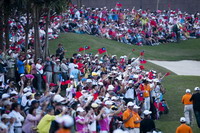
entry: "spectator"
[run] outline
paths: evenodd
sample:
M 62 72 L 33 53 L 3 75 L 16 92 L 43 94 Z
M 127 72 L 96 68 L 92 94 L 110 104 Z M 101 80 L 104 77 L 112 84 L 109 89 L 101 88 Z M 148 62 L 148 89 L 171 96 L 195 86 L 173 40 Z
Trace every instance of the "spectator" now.
M 190 126 L 186 125 L 186 121 L 185 117 L 181 117 L 180 120 L 181 125 L 178 127 L 177 126 L 176 133 L 184 133 L 182 132 L 187 133 L 192 133 L 192 128 Z
M 142 113 L 144 114 L 144 119 L 141 121 L 140 126 L 140 132 L 142 133 L 146 133 L 151 132 L 154 128 L 155 130 L 155 125 L 154 121 L 150 118 L 150 115 L 152 112 L 148 110 L 146 110 Z

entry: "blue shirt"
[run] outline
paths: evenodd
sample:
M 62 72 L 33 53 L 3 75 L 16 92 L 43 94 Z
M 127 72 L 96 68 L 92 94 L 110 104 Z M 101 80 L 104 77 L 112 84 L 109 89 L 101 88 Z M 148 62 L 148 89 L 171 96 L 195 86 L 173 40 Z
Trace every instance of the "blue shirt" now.
M 18 73 L 20 74 L 24 74 L 25 73 L 25 69 L 24 64 L 21 60 L 18 60 L 17 63 Z

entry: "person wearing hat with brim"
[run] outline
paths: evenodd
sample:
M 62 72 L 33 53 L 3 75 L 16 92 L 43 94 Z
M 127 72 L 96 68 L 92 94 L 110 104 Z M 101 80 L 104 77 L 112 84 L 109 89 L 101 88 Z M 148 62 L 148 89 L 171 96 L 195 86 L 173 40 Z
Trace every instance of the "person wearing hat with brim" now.
M 77 113 L 77 115 L 75 119 L 76 123 L 76 130 L 78 133 L 82 133 L 86 132 L 87 128 L 88 121 L 85 116 L 86 116 L 86 112 L 82 107 L 78 107 L 76 111 Z
M 184 115 L 186 119 L 186 124 L 190 125 L 191 123 L 192 125 L 192 119 L 193 113 L 192 115 L 193 111 L 193 104 L 190 100 L 191 96 L 192 98 L 191 90 L 190 89 L 186 89 L 186 93 L 187 94 L 183 95 L 182 100 L 183 105 L 184 103 Z
M 130 133 L 134 133 L 134 120 L 133 113 L 134 115 L 133 106 L 136 105 L 132 102 L 128 102 L 127 107 L 127 108 L 123 114 L 123 121 L 125 129 Z
M 181 117 L 180 120 L 181 125 L 178 127 L 177 126 L 176 133 L 192 133 L 192 128 L 190 126 L 186 125 L 186 118 L 185 117 Z
M 141 118 L 138 113 L 138 111 L 140 107 L 136 105 L 134 105 L 133 108 L 134 114 L 133 112 L 134 124 L 134 130 L 135 132 L 133 133 L 140 133 L 140 126 Z
M 197 123 L 197 124 L 200 129 L 200 88 L 199 87 L 195 87 L 195 89 L 194 89 L 196 93 L 194 93 L 190 99 L 191 102 L 193 102 L 193 108 Z
M 61 73 L 60 59 L 56 59 L 55 64 L 54 62 L 53 73 L 54 71 L 53 76 L 53 82 L 56 84 L 59 80 L 59 76 Z
M 92 133 L 96 133 L 97 131 L 96 127 L 97 125 L 97 114 L 99 106 L 98 104 L 94 102 L 94 103 L 91 104 L 91 107 L 88 114 L 89 114 L 90 124 L 88 126 L 89 131 Z
M 37 61 L 36 66 L 35 64 L 36 74 L 37 86 L 36 87 L 39 92 L 42 92 L 42 75 L 44 71 L 43 70 L 44 66 L 42 66 L 42 59 L 38 58 Z
M 78 65 L 74 65 L 74 69 L 72 71 L 71 69 L 70 75 L 74 76 L 74 79 L 76 83 L 77 84 L 80 78 L 81 73 L 79 69 L 78 70 Z
M 143 115 L 144 113 L 144 118 L 140 123 L 140 133 L 146 133 L 151 132 L 154 128 L 155 130 L 155 125 L 154 121 L 150 118 L 150 115 L 152 112 L 148 110 L 144 110 Z
M 0 132 L 2 133 L 6 133 L 10 130 L 9 129 L 8 125 L 11 117 L 10 116 L 6 114 L 2 114 L 0 124 Z

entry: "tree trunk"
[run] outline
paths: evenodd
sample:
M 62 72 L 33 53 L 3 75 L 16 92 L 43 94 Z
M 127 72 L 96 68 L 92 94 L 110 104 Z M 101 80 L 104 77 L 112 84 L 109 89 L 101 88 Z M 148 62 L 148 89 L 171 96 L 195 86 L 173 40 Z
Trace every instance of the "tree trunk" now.
M 39 16 L 38 6 L 36 5 L 34 5 L 33 17 L 34 29 L 34 45 L 35 55 L 35 59 L 37 59 L 41 57 L 41 49 L 40 44 L 39 29 L 39 18 L 38 20 Z
M 27 3 L 27 8 L 26 6 L 27 10 L 26 8 L 27 12 L 26 13 L 27 18 L 27 22 L 25 28 L 25 52 L 27 55 L 28 46 L 28 42 L 29 36 L 28 38 L 29 31 L 29 27 L 30 21 L 29 23 L 30 17 L 29 18 L 30 10 L 30 5 L 31 4 Z
M 3 50 L 4 50 L 3 43 L 3 12 L 1 7 L 0 10 L 0 49 Z
M 10 0 L 6 0 L 5 2 L 4 0 L 4 23 L 5 31 L 5 35 L 6 49 L 10 48 L 9 47 L 9 25 L 8 21 L 9 17 L 9 8 Z
M 44 57 L 45 59 L 48 55 L 49 57 L 49 48 L 48 41 L 49 43 L 48 39 L 49 37 L 48 36 L 48 32 L 50 17 L 50 10 L 48 7 L 47 12 L 46 23 L 45 30 L 46 34 L 45 32 L 45 39 L 44 52 Z

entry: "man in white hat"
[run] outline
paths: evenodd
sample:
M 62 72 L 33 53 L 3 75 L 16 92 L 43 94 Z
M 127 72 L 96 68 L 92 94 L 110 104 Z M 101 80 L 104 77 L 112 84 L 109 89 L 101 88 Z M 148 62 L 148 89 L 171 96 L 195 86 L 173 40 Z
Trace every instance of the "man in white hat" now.
M 200 128 L 200 88 L 199 87 L 195 87 L 195 89 L 194 89 L 196 93 L 194 93 L 190 99 L 191 102 L 192 100 L 193 104 L 193 108 L 197 123 L 199 128 Z
M 123 113 L 123 121 L 125 129 L 130 133 L 134 133 L 134 119 L 133 115 L 134 113 L 133 109 L 134 103 L 132 102 L 128 102 L 126 111 Z
M 150 118 L 150 115 L 152 112 L 148 110 L 146 110 L 142 113 L 144 114 L 144 119 L 141 121 L 140 126 L 140 133 L 147 133 L 153 130 L 154 128 L 155 130 L 155 125 L 154 121 Z
M 182 100 L 183 105 L 184 103 L 184 115 L 186 119 L 186 122 L 189 126 L 192 122 L 192 119 L 193 105 L 191 101 L 190 100 L 191 96 L 192 98 L 191 90 L 190 89 L 186 89 L 186 93 L 187 94 L 183 95 Z
M 186 125 L 186 118 L 185 117 L 181 117 L 180 120 L 181 125 L 178 127 L 177 126 L 176 133 L 192 133 L 192 130 L 190 126 Z

